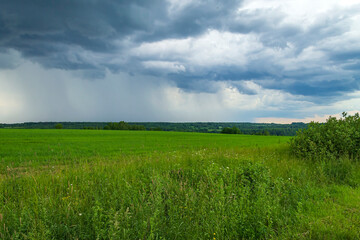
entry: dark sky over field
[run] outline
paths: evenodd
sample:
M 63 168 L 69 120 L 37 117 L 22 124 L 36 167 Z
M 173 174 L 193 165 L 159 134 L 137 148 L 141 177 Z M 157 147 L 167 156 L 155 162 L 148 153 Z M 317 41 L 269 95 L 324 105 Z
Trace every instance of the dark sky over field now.
M 1 0 L 0 5 L 0 122 L 47 121 L 238 121 L 265 122 L 283 122 L 317 120 L 346 111 L 351 113 L 360 110 L 360 0 L 304 0 L 300 1 L 284 0 L 221 0 L 118 0 Z

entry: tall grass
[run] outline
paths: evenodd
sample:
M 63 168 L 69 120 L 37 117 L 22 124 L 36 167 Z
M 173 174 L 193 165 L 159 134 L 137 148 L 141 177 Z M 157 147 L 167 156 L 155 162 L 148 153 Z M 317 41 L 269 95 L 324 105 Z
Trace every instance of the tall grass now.
M 253 139 L 253 145 L 241 147 L 245 138 L 232 138 L 233 144 L 217 142 L 216 135 L 209 135 L 187 134 L 174 136 L 184 138 L 175 143 L 182 143 L 177 147 L 169 143 L 170 148 L 163 150 L 166 140 L 159 140 L 158 145 L 153 142 L 144 148 L 151 149 L 146 154 L 123 150 L 127 153 L 109 155 L 100 149 L 115 149 L 119 144 L 111 141 L 105 136 L 84 137 L 78 144 L 67 145 L 69 152 L 65 161 L 58 157 L 47 162 L 46 158 L 26 163 L 8 165 L 20 156 L 5 150 L 2 163 L 7 165 L 1 173 L 0 188 L 0 239 L 310 239 L 354 239 L 359 238 L 360 215 L 359 166 L 356 162 L 347 161 L 321 164 L 292 157 L 286 144 L 278 143 L 281 138 L 266 145 L 260 144 L 267 138 L 261 137 Z M 82 131 L 67 132 L 57 131 L 62 146 L 72 140 L 77 133 L 81 135 Z M 47 149 L 32 142 L 42 140 L 36 135 L 28 138 L 29 143 L 24 149 L 36 146 L 44 152 L 37 151 L 44 156 L 52 156 Z M 197 137 L 198 145 L 183 147 Z M 99 148 L 91 144 L 92 140 L 103 142 Z M 89 155 L 86 159 L 86 152 L 93 152 L 94 156 Z M 84 148 L 86 141 L 91 149 Z M 136 136 L 141 141 L 142 134 Z M 126 138 L 137 139 L 133 135 Z M 71 136 L 66 140 L 66 133 Z M 30 161 L 30 153 L 26 159 Z M 83 152 L 85 157 L 81 158 Z

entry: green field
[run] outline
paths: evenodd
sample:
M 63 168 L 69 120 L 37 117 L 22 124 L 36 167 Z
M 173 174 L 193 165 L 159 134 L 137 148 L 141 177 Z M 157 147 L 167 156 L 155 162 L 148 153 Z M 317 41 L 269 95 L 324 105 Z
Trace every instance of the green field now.
M 346 159 L 324 162 L 316 162 L 296 158 L 290 155 L 288 148 L 289 137 L 234 135 L 139 131 L 46 130 L 0 129 L 0 239 L 360 239 L 360 164 Z
M 232 135 L 191 133 L 169 132 L 133 131 L 100 131 L 78 130 L 33 130 L 11 129 L 0 129 L 0 158 L 2 161 L 2 167 L 9 165 L 16 166 L 41 163 L 39 164 L 58 163 L 71 163 L 93 159 L 102 158 L 119 160 L 122 156 L 138 155 L 149 156 L 160 152 L 167 153 L 174 151 L 186 151 L 204 149 L 229 149 L 249 147 L 259 147 L 268 146 L 280 143 L 286 143 L 290 137 L 280 137 L 272 136 L 262 137 L 246 135 Z

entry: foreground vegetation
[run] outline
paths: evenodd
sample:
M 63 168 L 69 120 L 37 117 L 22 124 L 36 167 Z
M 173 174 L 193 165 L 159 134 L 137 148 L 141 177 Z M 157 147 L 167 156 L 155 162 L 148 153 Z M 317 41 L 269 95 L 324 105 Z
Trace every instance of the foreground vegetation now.
M 2 129 L 0 135 L 0 239 L 242 239 L 358 239 L 360 224 L 360 166 L 358 162 L 347 158 L 316 162 L 294 157 L 289 151 L 288 137 L 234 135 L 133 131 L 50 130 L 20 130 Z

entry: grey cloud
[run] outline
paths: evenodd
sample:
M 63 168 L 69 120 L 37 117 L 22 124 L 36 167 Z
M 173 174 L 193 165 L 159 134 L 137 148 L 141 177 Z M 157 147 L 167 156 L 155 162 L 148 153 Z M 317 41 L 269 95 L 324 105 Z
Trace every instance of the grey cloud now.
M 141 75 L 132 76 L 122 72 L 115 74 L 106 74 L 106 81 L 89 81 L 77 78 L 67 71 L 51 69 L 43 69 L 38 65 L 27 62 L 17 69 L 17 74 L 12 74 L 6 79 L 0 77 L 0 97 L 11 96 L 13 101 L 13 105 L 0 105 L 0 117 L 2 122 L 47 121 L 136 121 L 224 121 L 232 115 L 231 111 L 224 109 L 214 96 L 194 96 L 189 99 L 182 92 L 174 87 L 174 91 L 178 94 L 178 98 L 173 98 L 172 86 L 168 84 L 167 80 Z
M 308 62 L 306 66 L 297 66 L 293 64 L 292 70 L 286 70 L 282 64 L 276 61 L 277 55 L 271 56 L 275 59 L 261 53 L 255 58 L 253 54 L 247 65 L 240 68 L 235 65 L 210 67 L 199 70 L 197 74 L 201 72 L 204 78 L 220 81 L 233 81 L 254 80 L 262 86 L 266 88 L 283 90 L 295 95 L 313 96 L 312 101 L 318 103 L 324 102 L 324 100 L 331 102 L 337 101 L 336 96 L 340 96 L 346 93 L 355 91 L 360 89 L 360 84 L 359 73 L 356 73 L 357 64 L 352 64 L 342 65 L 345 63 L 360 59 L 358 48 L 359 44 L 347 50 L 341 49 L 337 50 L 329 48 L 325 50 L 322 46 L 325 42 L 335 37 L 339 38 L 343 36 L 343 44 L 346 43 L 346 33 L 350 31 L 350 23 L 353 13 L 342 9 L 338 10 L 333 10 L 315 19 L 314 22 L 305 28 L 300 25 L 290 24 L 284 24 L 283 21 L 287 16 L 283 13 L 273 10 L 240 11 L 240 13 L 234 21 L 229 21 L 229 30 L 245 34 L 256 34 L 264 46 L 264 52 L 268 49 L 273 49 L 275 53 L 278 48 L 286 49 L 292 47 L 294 50 L 288 52 L 284 58 L 292 59 L 296 59 L 306 48 L 311 47 L 323 53 L 325 57 L 317 62 Z M 187 82 L 186 86 L 193 85 L 188 81 L 198 81 L 198 76 L 192 78 L 188 75 L 184 76 Z M 265 84 L 263 79 L 277 79 L 273 84 Z M 292 78 L 292 82 L 288 84 L 278 84 L 285 81 Z M 181 77 L 177 76 L 176 82 L 181 82 Z M 333 96 L 332 100 L 329 96 Z
M 272 29 L 278 28 L 278 26 L 286 16 L 285 14 L 279 11 L 272 9 L 257 9 L 251 10 L 245 9 L 241 9 L 236 15 L 232 16 L 234 18 L 229 21 L 229 29 L 234 32 L 244 33 L 255 32 L 259 33 L 261 32 L 268 31 Z
M 66 69 L 105 68 L 108 63 L 104 62 L 97 63 L 98 66 L 91 65 L 86 59 L 81 59 L 82 62 L 75 62 L 70 60 L 69 51 L 74 46 L 97 53 L 114 53 L 126 55 L 127 46 L 119 46 L 118 41 L 134 41 L 133 44 L 139 44 L 145 41 L 152 41 L 170 38 L 181 38 L 199 35 L 209 28 L 221 28 L 227 24 L 222 21 L 233 13 L 241 1 L 229 0 L 219 2 L 213 0 L 209 1 L 205 0 L 192 3 L 183 9 L 174 13 L 169 13 L 169 2 L 162 0 L 110 1 L 112 0 L 72 1 L 68 0 L 64 1 L 59 0 L 51 1 L 39 0 L 35 1 L 17 0 L 5 0 L 0 2 L 0 47 L 16 49 L 25 57 L 38 62 L 47 67 Z
M 70 46 L 78 46 L 86 50 L 97 52 L 110 52 L 116 50 L 116 47 L 112 41 L 131 35 L 138 31 L 146 31 L 153 23 L 161 12 L 166 11 L 162 1 L 62 1 L 58 0 L 52 1 L 5 0 L 0 2 L 0 29 L 1 37 L 0 41 L 1 47 L 14 49 L 22 53 L 25 57 L 30 58 L 35 57 L 35 60 L 45 65 L 56 67 L 59 65 L 55 59 L 62 55 L 63 61 L 66 61 L 67 55 L 66 47 Z M 69 69 L 87 67 L 87 63 L 78 65 L 69 61 L 61 65 L 64 67 L 72 65 Z M 54 64 L 48 63 L 55 60 Z
M 296 95 L 309 96 L 314 96 L 311 101 L 317 103 L 323 103 L 327 100 L 329 103 L 339 100 L 334 97 L 360 89 L 360 79 L 356 73 L 356 64 L 343 66 L 336 64 L 334 68 L 331 61 L 311 62 L 301 66 L 294 66 L 292 70 L 288 70 L 282 65 L 267 56 L 259 56 L 259 58 L 250 60 L 245 66 L 229 65 L 223 65 L 204 67 L 191 66 L 187 61 L 180 62 L 188 69 L 192 67 L 192 71 L 188 70 L 184 72 L 172 73 L 167 73 L 160 69 L 152 69 L 140 70 L 145 74 L 164 77 L 175 82 L 177 86 L 187 91 L 202 92 L 216 92 L 216 86 L 210 82 L 227 82 L 238 88 L 241 93 L 250 95 L 255 93 L 243 88 L 241 82 L 246 81 L 253 81 L 264 88 L 280 90 Z M 142 67 L 135 66 L 140 69 Z M 329 96 L 333 96 L 332 100 Z
M 298 49 L 297 53 L 299 53 L 306 47 L 314 45 L 318 42 L 330 37 L 337 36 L 346 33 L 349 29 L 349 20 L 353 15 L 342 10 L 333 10 L 317 17 L 311 25 L 305 27 L 300 23 L 288 23 L 284 20 L 292 13 L 285 13 L 278 9 L 256 9 L 254 10 L 241 10 L 233 21 L 229 21 L 229 30 L 234 32 L 245 33 L 254 33 L 258 34 L 263 44 L 266 46 L 277 48 L 287 48 L 289 43 Z
M 155 59 L 173 61 L 180 61 L 187 69 L 191 68 L 195 70 L 166 76 L 176 82 L 179 87 L 189 90 L 198 91 L 214 91 L 210 88 L 207 88 L 197 82 L 207 80 L 232 82 L 236 81 L 253 80 L 266 88 L 283 90 L 296 95 L 319 96 L 313 100 L 319 102 L 331 95 L 338 96 L 346 92 L 351 92 L 359 89 L 358 79 L 354 73 L 354 65 L 342 66 L 344 62 L 358 59 L 358 51 L 351 50 L 347 51 L 330 49 L 323 49 L 324 41 L 337 37 L 344 36 L 350 29 L 350 22 L 354 12 L 347 9 L 334 9 L 315 18 L 312 23 L 305 27 L 299 24 L 286 22 L 287 14 L 277 9 L 257 9 L 255 10 L 241 10 L 237 13 L 230 11 L 218 18 L 216 16 L 209 17 L 207 23 L 201 24 L 209 28 L 228 30 L 235 33 L 250 34 L 255 34 L 264 46 L 262 50 L 249 56 L 247 65 L 240 67 L 233 64 L 221 66 L 193 66 L 180 56 L 146 56 L 143 60 Z M 324 58 L 317 61 L 305 62 L 298 66 L 296 62 L 291 66 L 291 70 L 287 70 L 283 63 L 287 58 L 291 60 L 296 59 L 309 47 L 324 53 Z M 186 17 L 193 22 L 201 22 L 201 11 L 196 11 L 197 14 L 187 13 L 194 17 Z M 291 49 L 282 57 L 283 62 L 278 62 L 279 58 L 275 54 L 280 49 Z M 180 28 L 174 27 L 176 33 L 175 37 L 187 36 Z M 151 71 L 151 74 L 164 76 L 164 72 L 158 69 Z M 267 79 L 276 79 L 275 84 L 265 84 Z M 292 79 L 291 84 L 279 84 L 287 79 Z M 268 50 L 273 51 L 275 55 L 271 56 L 264 54 Z M 212 20 L 216 20 L 216 24 L 212 25 Z M 329 88 L 328 83 L 334 86 Z M 211 16 L 211 8 L 208 14 Z
M 331 52 L 331 50 L 327 50 L 329 51 L 328 55 L 329 54 L 330 59 L 338 63 L 342 63 L 355 60 L 359 60 L 360 58 L 360 49 L 352 49 L 354 50 L 336 51 Z
M 139 35 L 139 40 L 153 41 L 166 38 L 185 38 L 191 36 L 196 36 L 209 29 L 227 29 L 228 22 L 234 15 L 238 7 L 241 7 L 242 0 L 225 0 L 221 1 L 211 0 L 203 0 L 199 1 L 195 1 L 172 15 L 168 15 L 163 21 L 161 26 L 155 27 L 149 32 L 145 32 Z
M 349 70 L 356 72 L 360 69 L 360 53 L 359 55 L 359 59 L 358 57 L 355 61 L 351 61 L 343 66 L 344 69 Z M 357 75 L 358 79 L 360 79 L 360 73 L 355 74 Z
M 6 49 L 0 49 L 0 70 L 3 69 L 13 69 L 19 66 L 22 62 L 22 61 L 21 57 L 19 53 L 15 51 Z
M 246 69 L 235 66 L 217 67 L 200 71 L 195 71 L 195 73 L 181 73 L 168 75 L 168 78 L 176 82 L 179 87 L 192 91 L 200 91 L 211 92 L 215 91 L 210 81 L 221 82 L 227 82 L 237 88 L 241 93 L 251 95 L 256 92 L 243 87 L 242 82 L 252 80 L 264 88 L 269 89 L 281 90 L 290 94 L 311 97 L 309 101 L 320 104 L 327 102 L 330 103 L 337 101 L 337 97 L 360 89 L 360 81 L 359 74 L 355 75 L 352 71 L 320 68 L 317 66 L 309 66 L 305 68 L 300 68 L 291 71 L 283 69 L 282 67 L 265 60 L 260 60 L 256 62 L 251 62 Z
M 359 44 L 353 48 L 335 50 L 330 46 L 323 46 L 323 42 L 331 38 L 344 36 L 349 31 L 351 19 L 358 9 L 334 9 L 315 18 L 311 24 L 304 26 L 300 24 L 285 22 L 290 13 L 283 12 L 278 9 L 263 9 L 247 10 L 241 9 L 243 1 L 231 0 L 221 1 L 209 0 L 193 1 L 180 10 L 170 11 L 168 2 L 164 0 L 138 0 L 128 1 L 94 0 L 84 1 L 56 0 L 52 1 L 40 0 L 31 1 L 25 0 L 2 0 L 0 4 L 0 49 L 13 49 L 21 53 L 23 57 L 40 63 L 46 68 L 54 68 L 68 70 L 76 70 L 86 79 L 105 78 L 108 69 L 113 73 L 126 72 L 134 76 L 146 76 L 165 79 L 188 91 L 201 92 L 216 92 L 217 82 L 226 82 L 238 88 L 241 93 L 252 95 L 254 91 L 245 88 L 241 83 L 249 80 L 254 81 L 264 88 L 281 90 L 295 95 L 314 96 L 313 101 L 319 102 L 331 95 L 337 96 L 359 89 L 358 59 L 360 59 Z M 190 37 L 195 39 L 210 29 L 256 36 L 262 48 L 245 56 L 248 62 L 241 66 L 232 63 L 207 66 L 205 64 L 198 66 L 180 54 L 171 56 L 132 56 L 129 49 L 142 44 L 167 39 L 182 39 Z M 162 69 L 144 68 L 143 61 L 159 61 L 179 62 L 186 70 L 173 73 Z M 299 65 L 283 62 L 296 59 L 310 46 L 324 54 L 324 58 Z M 9 68 L 17 66 L 15 60 L 10 59 L 8 64 L 5 59 L 9 54 L 0 54 L 0 68 Z M 97 56 L 105 55 L 95 59 L 89 52 Z M 334 66 L 332 70 L 321 66 Z M 270 51 L 274 52 L 273 55 L 266 54 Z M 286 63 L 292 70 L 287 70 Z M 281 50 L 290 50 L 285 53 Z

